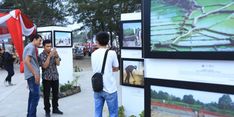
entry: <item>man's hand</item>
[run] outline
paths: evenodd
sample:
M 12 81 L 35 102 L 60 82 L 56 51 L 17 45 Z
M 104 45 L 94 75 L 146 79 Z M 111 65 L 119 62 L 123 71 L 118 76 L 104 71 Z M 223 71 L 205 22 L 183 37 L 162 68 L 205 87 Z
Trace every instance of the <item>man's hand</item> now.
M 34 74 L 35 79 L 35 83 L 39 85 L 40 85 L 40 76 L 36 74 L 35 76 Z
M 56 49 L 54 49 L 54 53 L 55 57 L 59 57 L 58 53 Z
M 119 68 L 120 67 L 112 67 L 112 72 L 118 72 Z

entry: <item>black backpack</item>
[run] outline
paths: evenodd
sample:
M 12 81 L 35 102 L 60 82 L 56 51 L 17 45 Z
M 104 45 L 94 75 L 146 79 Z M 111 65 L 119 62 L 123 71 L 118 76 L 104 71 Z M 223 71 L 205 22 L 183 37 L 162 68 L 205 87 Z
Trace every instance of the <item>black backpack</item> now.
M 105 53 L 103 62 L 102 67 L 101 74 L 100 72 L 96 72 L 92 77 L 91 79 L 92 81 L 92 87 L 94 92 L 101 92 L 102 91 L 104 86 L 103 85 L 103 77 L 105 66 L 107 56 L 109 49 L 107 49 Z

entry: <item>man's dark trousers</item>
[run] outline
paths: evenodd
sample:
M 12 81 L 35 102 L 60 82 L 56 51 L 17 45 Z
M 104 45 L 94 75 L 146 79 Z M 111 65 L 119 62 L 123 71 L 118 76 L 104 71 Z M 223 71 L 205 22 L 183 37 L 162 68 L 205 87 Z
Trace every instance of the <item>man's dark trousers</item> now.
M 49 113 L 50 111 L 50 94 L 52 88 L 52 104 L 53 110 L 57 110 L 58 108 L 58 98 L 59 86 L 59 82 L 58 80 L 52 81 L 54 80 L 47 80 L 43 79 L 42 84 L 43 82 L 43 86 L 44 102 L 44 111 L 45 109 L 46 113 Z
M 5 80 L 6 81 L 10 83 L 11 83 L 12 76 L 14 75 L 14 69 L 13 64 L 8 64 L 10 65 L 6 65 L 4 66 L 5 70 L 9 73 L 8 74 Z

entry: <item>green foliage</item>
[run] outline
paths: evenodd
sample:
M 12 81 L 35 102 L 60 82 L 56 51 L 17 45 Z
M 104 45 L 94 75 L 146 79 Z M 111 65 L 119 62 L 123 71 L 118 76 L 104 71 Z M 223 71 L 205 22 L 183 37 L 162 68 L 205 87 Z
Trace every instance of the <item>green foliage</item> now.
M 219 108 L 222 109 L 230 109 L 232 101 L 232 100 L 229 95 L 223 95 L 223 96 L 219 98 L 218 105 Z
M 3 4 L 2 6 L 1 4 L 1 9 L 19 9 L 25 14 L 38 26 L 42 26 L 57 25 L 62 25 L 67 24 L 69 23 L 67 19 L 65 17 L 69 15 L 67 12 L 66 7 L 66 5 L 60 0 L 5 0 Z
M 123 106 L 120 106 L 119 109 L 118 113 L 119 117 L 125 117 L 125 115 L 124 111 L 125 111 Z
M 111 32 L 111 39 L 112 37 L 112 32 L 117 35 L 119 32 L 119 25 L 120 17 L 121 13 L 127 13 L 131 12 L 138 11 L 141 9 L 141 0 L 87 0 L 69 0 L 69 4 L 70 2 L 71 6 L 69 6 L 68 11 L 72 13 L 74 18 L 77 23 L 81 23 L 85 25 L 79 29 L 82 30 L 86 28 L 87 26 L 91 31 L 91 35 L 92 35 L 100 31 L 107 31 Z
M 74 30 L 76 31 L 73 31 L 72 35 L 74 40 L 74 42 L 82 43 L 86 43 L 88 39 L 87 34 L 86 32 L 82 32 L 78 30 Z
M 144 111 L 142 111 L 139 115 L 140 117 L 144 117 Z M 131 117 L 138 117 L 134 115 L 130 115 L 132 116 L 128 116 Z
M 118 117 L 126 117 L 124 112 L 125 110 L 123 106 L 120 106 L 118 110 Z M 140 117 L 144 117 L 144 111 L 142 111 L 139 115 Z M 131 117 L 138 117 L 134 115 L 130 115 L 132 116 L 128 116 Z M 108 115 L 108 117 L 109 117 L 109 116 Z
M 60 90 L 61 92 L 65 92 L 70 89 L 72 89 L 73 85 L 69 82 L 67 83 L 63 84 L 65 85 L 60 86 Z
M 194 104 L 195 102 L 195 98 L 194 100 L 193 95 L 184 95 L 182 101 L 188 104 Z
M 76 65 L 74 68 L 74 72 L 79 72 L 83 71 L 83 69 Z
M 137 117 L 134 115 L 130 115 L 132 116 L 128 116 L 131 117 Z
M 140 117 L 144 117 L 144 109 L 139 115 Z

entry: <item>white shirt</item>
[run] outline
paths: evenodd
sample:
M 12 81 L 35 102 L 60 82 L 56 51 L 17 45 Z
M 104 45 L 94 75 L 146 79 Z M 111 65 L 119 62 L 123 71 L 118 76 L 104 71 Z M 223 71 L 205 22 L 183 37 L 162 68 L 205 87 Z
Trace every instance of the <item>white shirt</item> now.
M 103 82 L 104 86 L 103 90 L 106 92 L 111 93 L 113 93 L 117 91 L 116 78 L 114 78 L 114 75 L 112 69 L 114 67 L 119 67 L 119 65 L 117 57 L 116 52 L 112 50 L 109 50 L 107 55 L 105 67 L 103 78 Z M 99 48 L 93 52 L 91 56 L 91 60 L 92 68 L 94 73 L 99 72 L 101 72 L 104 56 L 105 52 L 106 52 L 107 48 Z

